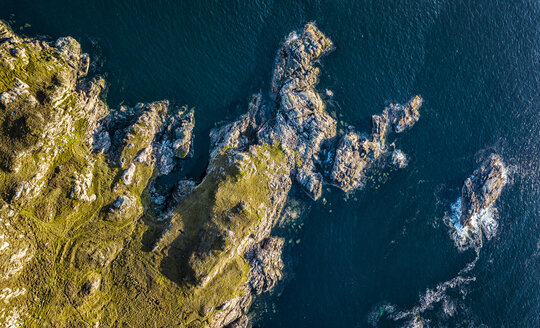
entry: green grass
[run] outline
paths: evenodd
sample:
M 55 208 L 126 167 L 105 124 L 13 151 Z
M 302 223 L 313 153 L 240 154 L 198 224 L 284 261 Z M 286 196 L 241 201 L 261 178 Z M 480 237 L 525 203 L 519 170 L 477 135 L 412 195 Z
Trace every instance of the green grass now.
M 169 232 L 158 245 L 159 250 L 152 252 L 144 247 L 152 241 L 143 239 L 150 231 L 154 237 L 165 225 L 154 222 L 148 188 L 156 173 L 153 167 L 137 161 L 134 181 L 127 187 L 120 179 L 124 171 L 140 152 L 151 144 L 153 136 L 145 120 L 138 119 L 130 130 L 121 153 L 122 165 L 116 167 L 105 155 L 92 153 L 86 144 L 87 126 L 77 95 L 68 87 L 61 101 L 53 108 L 51 101 L 71 78 L 79 75 L 52 49 L 38 50 L 23 43 L 29 60 L 26 66 L 21 59 L 14 60 L 14 70 L 0 58 L 0 92 L 11 90 L 15 77 L 29 85 L 29 93 L 39 101 L 35 108 L 21 100 L 0 109 L 0 216 L 6 219 L 11 209 L 15 214 L 8 218 L 14 230 L 23 233 L 33 255 L 32 259 L 19 274 L 8 281 L 0 281 L 0 289 L 9 286 L 26 286 L 28 297 L 15 300 L 12 306 L 24 306 L 28 315 L 25 327 L 81 327 L 92 326 L 99 321 L 101 327 L 166 326 L 201 327 L 209 323 L 220 305 L 242 292 L 250 267 L 236 250 L 239 243 L 255 231 L 265 209 L 271 208 L 269 182 L 271 176 L 288 174 L 285 156 L 278 144 L 253 146 L 249 152 L 242 153 L 243 160 L 233 148 L 223 149 L 211 163 L 204 181 L 177 207 Z M 88 195 L 95 194 L 97 198 L 91 202 L 71 199 L 70 194 L 74 184 L 74 173 L 92 170 L 93 178 Z M 13 199 L 14 190 L 22 182 L 31 180 L 40 166 L 46 163 L 42 188 L 36 194 Z M 56 116 L 59 112 L 73 119 L 74 132 L 45 138 L 47 124 L 62 124 Z M 111 205 L 119 195 L 132 195 L 138 205 L 120 217 L 110 213 Z M 147 109 L 144 115 L 157 115 L 161 120 L 167 108 L 162 102 L 151 114 Z M 88 293 L 88 282 L 101 280 L 100 287 L 92 293 Z M 15 157 L 22 152 L 27 153 L 23 158 Z M 21 169 L 14 170 L 18 160 Z

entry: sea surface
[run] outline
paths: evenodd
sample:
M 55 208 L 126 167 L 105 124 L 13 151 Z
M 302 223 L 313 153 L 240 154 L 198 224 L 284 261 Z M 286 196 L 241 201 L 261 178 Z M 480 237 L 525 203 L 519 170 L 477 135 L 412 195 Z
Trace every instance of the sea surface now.
M 91 74 L 103 74 L 109 83 L 108 103 L 113 107 L 163 99 L 196 107 L 196 157 L 183 163 L 182 169 L 165 179 L 171 182 L 180 177 L 201 177 L 208 161 L 208 130 L 245 113 L 251 94 L 260 91 L 270 101 L 270 82 L 275 55 L 286 35 L 313 20 L 334 42 L 337 49 L 322 60 L 319 91 L 331 90 L 334 96 L 327 101 L 328 110 L 336 113 L 342 130 L 350 125 L 368 133 L 371 117 L 392 102 L 404 102 L 417 93 L 425 99 L 420 120 L 412 129 L 391 138 L 410 157 L 408 167 L 398 170 L 376 166 L 369 170 L 366 187 L 348 195 L 332 187 L 325 188 L 322 199 L 313 203 L 299 189 L 292 192 L 283 222 L 274 231 L 288 240 L 284 255 L 287 275 L 274 292 L 263 296 L 253 306 L 252 316 L 255 327 L 402 327 L 416 320 L 430 327 L 540 327 L 540 2 L 536 0 L 502 0 L 335 1 L 233 0 L 221 1 L 61 0 L 0 0 L 0 18 L 9 21 L 17 32 L 34 37 L 40 35 L 56 38 L 69 35 L 78 39 L 94 60 Z M 463 181 L 492 152 L 499 154 L 508 166 L 509 180 L 491 215 L 499 223 L 496 232 L 477 246 L 461 250 L 451 237 L 453 217 Z

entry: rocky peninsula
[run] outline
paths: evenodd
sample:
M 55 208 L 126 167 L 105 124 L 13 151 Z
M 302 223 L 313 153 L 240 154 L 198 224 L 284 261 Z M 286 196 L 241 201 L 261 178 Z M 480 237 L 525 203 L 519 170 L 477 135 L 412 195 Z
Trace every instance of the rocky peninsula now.
M 388 131 L 402 132 L 418 120 L 422 100 L 418 95 L 404 105 L 392 105 L 372 118 L 373 129 L 369 138 L 352 131 L 337 140 L 336 121 L 325 109 L 325 104 L 315 88 L 320 72 L 317 61 L 333 49 L 333 44 L 313 23 L 289 35 L 278 52 L 272 82 L 272 102 L 265 105 L 261 94 L 254 95 L 245 114 L 236 121 L 214 130 L 210 134 L 211 147 L 207 171 L 201 181 L 181 180 L 171 192 L 161 193 L 156 177 L 169 174 L 192 154 L 193 129 L 196 113 L 187 107 L 177 108 L 167 100 L 110 110 L 102 98 L 106 83 L 102 78 L 87 79 L 90 60 L 73 37 L 60 38 L 55 42 L 19 37 L 0 22 L 0 267 L 0 325 L 11 327 L 28 326 L 75 327 L 168 327 L 244 327 L 248 325 L 247 313 L 253 297 L 271 289 L 284 273 L 281 255 L 284 240 L 271 236 L 271 230 L 279 218 L 293 182 L 297 183 L 315 200 L 321 196 L 324 183 L 335 185 L 346 191 L 359 187 L 363 173 L 370 164 L 391 149 L 386 142 Z M 392 160 L 400 166 L 405 155 L 400 151 Z M 330 174 L 320 168 L 331 167 Z

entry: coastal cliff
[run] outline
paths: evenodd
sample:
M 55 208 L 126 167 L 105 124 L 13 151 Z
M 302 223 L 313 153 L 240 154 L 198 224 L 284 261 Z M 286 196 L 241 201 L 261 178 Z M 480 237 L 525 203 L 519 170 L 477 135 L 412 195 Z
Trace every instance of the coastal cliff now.
M 320 72 L 317 61 L 333 49 L 333 43 L 313 24 L 307 24 L 302 31 L 291 33 L 278 51 L 272 82 L 272 103 L 266 106 L 260 94 L 253 95 L 246 114 L 236 121 L 212 131 L 208 168 L 201 181 L 182 180 L 169 192 L 161 192 L 156 177 L 169 174 L 192 154 L 193 131 L 196 113 L 187 107 L 176 108 L 167 100 L 110 110 L 102 98 L 106 83 L 102 78 L 86 79 L 90 60 L 73 37 L 61 38 L 55 42 L 17 37 L 6 25 L 0 23 L 0 260 L 0 324 L 10 327 L 24 326 L 78 327 L 116 327 L 121 326 L 244 327 L 248 325 L 247 313 L 254 296 L 270 290 L 283 275 L 282 240 L 270 234 L 279 218 L 292 185 L 295 181 L 315 200 L 321 196 L 323 184 L 334 184 L 346 191 L 359 187 L 364 168 L 389 149 L 386 145 L 387 130 L 401 131 L 418 121 L 421 99 L 418 95 L 405 105 L 393 105 L 373 117 L 373 131 L 369 139 L 352 132 L 343 137 L 334 151 L 337 121 L 326 111 L 324 102 L 315 88 Z M 323 160 L 322 151 L 336 155 L 328 161 Z M 333 168 L 330 174 L 317 169 L 326 165 Z M 400 151 L 396 158 L 405 157 Z

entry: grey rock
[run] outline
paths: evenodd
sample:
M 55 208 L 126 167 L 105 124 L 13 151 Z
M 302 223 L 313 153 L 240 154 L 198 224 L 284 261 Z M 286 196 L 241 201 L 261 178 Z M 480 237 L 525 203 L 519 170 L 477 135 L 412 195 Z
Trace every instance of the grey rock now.
M 181 201 L 188 195 L 193 191 L 196 186 L 195 182 L 191 180 L 180 180 L 177 184 L 176 188 L 172 194 L 172 198 L 177 204 Z
M 210 155 L 213 159 L 221 151 L 229 149 L 241 149 L 255 142 L 256 133 L 263 122 L 264 114 L 261 104 L 261 94 L 254 94 L 248 107 L 248 112 L 240 117 L 240 119 L 217 129 L 213 129 L 210 133 Z
M 24 99 L 30 96 L 29 90 L 29 86 L 18 78 L 14 78 L 14 85 L 12 89 L 8 91 L 4 92 L 0 94 L 0 103 L 5 106 L 7 106 L 12 103 L 20 99 Z
M 249 112 L 239 120 L 211 132 L 212 143 L 211 158 L 215 159 L 223 150 L 231 151 L 238 156 L 229 156 L 249 175 L 251 171 L 250 159 L 255 153 L 248 154 L 252 149 L 249 145 L 264 144 L 278 145 L 288 158 L 284 166 L 263 172 L 268 176 L 271 193 L 267 197 L 271 201 L 270 205 L 259 209 L 258 213 L 261 217 L 256 231 L 245 240 L 239 242 L 243 246 L 241 251 L 251 266 L 248 283 L 244 285 L 242 294 L 220 306 L 211 323 L 210 327 L 246 327 L 248 323 L 247 312 L 254 296 L 272 288 L 282 276 L 283 263 L 281 259 L 282 240 L 269 237 L 272 228 L 278 220 L 292 184 L 291 177 L 295 178 L 314 199 L 320 197 L 322 186 L 322 176 L 315 168 L 318 161 L 322 145 L 336 135 L 336 122 L 325 110 L 321 97 L 313 87 L 318 81 L 319 69 L 313 66 L 315 61 L 322 55 L 331 50 L 333 44 L 312 24 L 308 23 L 300 35 L 293 33 L 284 43 L 277 56 L 272 85 L 276 107 L 271 119 L 260 123 L 264 118 L 260 109 L 260 96 L 255 96 L 251 103 Z M 208 172 L 214 170 L 211 160 Z M 263 153 L 261 159 L 271 156 Z
M 131 185 L 136 169 L 136 165 L 133 163 L 131 163 L 129 167 L 124 172 L 122 176 L 123 181 L 125 185 Z
M 465 180 L 461 193 L 462 203 L 462 208 L 461 225 L 465 227 L 470 226 L 472 218 L 488 208 L 497 200 L 501 193 L 503 187 L 507 180 L 507 175 L 505 166 L 501 158 L 497 154 L 492 154 L 489 158 L 485 160 L 479 168 L 473 172 L 473 175 Z
M 249 324 L 249 319 L 247 315 L 243 314 L 237 319 L 231 323 L 226 326 L 226 328 L 247 328 Z
M 314 170 L 323 143 L 335 137 L 337 122 L 325 111 L 325 106 L 319 94 L 313 87 L 318 81 L 319 69 L 314 66 L 315 61 L 332 49 L 332 42 L 327 38 L 312 24 L 307 24 L 300 36 L 295 33 L 291 34 L 278 53 L 277 63 L 274 72 L 272 84 L 275 101 L 278 105 L 275 117 L 264 125 L 258 133 L 259 139 L 271 144 L 278 143 L 289 158 L 291 162 L 296 164 L 295 179 L 314 200 L 320 197 L 322 188 L 322 176 Z
M 278 281 L 282 279 L 283 262 L 281 257 L 284 243 L 283 239 L 272 237 L 270 237 L 265 239 L 246 252 L 245 257 L 251 268 L 249 283 L 251 290 L 257 295 L 272 289 Z
M 122 195 L 117 197 L 117 198 L 112 205 L 112 212 L 115 212 L 121 214 L 128 212 L 134 205 L 135 204 L 135 200 L 132 196 L 126 195 Z
M 378 159 L 381 155 L 387 151 L 386 141 L 390 128 L 397 132 L 401 132 L 406 128 L 411 126 L 419 119 L 419 109 L 422 103 L 422 97 L 416 96 L 405 105 L 391 105 L 383 110 L 381 114 L 372 116 L 372 129 L 370 137 L 362 137 L 359 133 L 351 131 L 344 136 L 339 143 L 335 153 L 334 163 L 331 172 L 331 182 L 346 192 L 361 186 L 361 182 L 365 168 Z M 406 165 L 406 158 L 400 150 L 396 150 L 393 154 L 392 159 L 393 163 L 399 167 Z
M 104 152 L 104 153 L 108 152 L 111 146 L 111 139 L 109 133 L 102 127 L 104 126 L 100 126 L 92 135 L 92 139 L 91 144 L 94 152 L 98 153 L 100 152 Z
M 395 132 L 400 133 L 406 129 L 411 127 L 418 121 L 419 117 L 419 109 L 423 103 L 423 99 L 419 96 L 414 96 L 407 104 L 403 105 L 390 105 L 388 109 L 389 117 L 393 128 Z
M 346 192 L 359 186 L 361 182 L 361 174 L 370 160 L 375 158 L 378 153 L 378 144 L 369 141 L 355 132 L 348 132 L 341 140 L 336 150 L 333 168 L 330 176 L 336 185 Z
M 157 160 L 156 165 L 159 175 L 168 175 L 174 168 L 178 159 L 190 158 L 193 154 L 192 142 L 193 144 L 193 131 L 195 123 L 194 115 L 194 111 L 185 107 L 175 115 L 168 118 L 162 130 L 153 145 L 154 154 Z
M 89 164 L 84 168 L 82 172 L 74 172 L 73 177 L 74 178 L 72 190 L 70 195 L 71 199 L 80 200 L 84 202 L 92 202 L 97 198 L 95 194 L 88 195 L 88 191 L 90 190 L 92 184 L 93 178 L 93 173 L 94 163 L 89 160 Z

